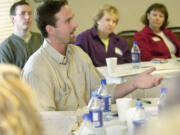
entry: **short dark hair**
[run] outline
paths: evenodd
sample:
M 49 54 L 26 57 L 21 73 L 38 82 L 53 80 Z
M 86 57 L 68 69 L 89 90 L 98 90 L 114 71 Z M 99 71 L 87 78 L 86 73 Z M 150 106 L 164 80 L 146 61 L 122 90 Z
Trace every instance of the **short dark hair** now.
M 143 24 L 148 25 L 149 25 L 149 22 L 147 18 L 147 14 L 148 14 L 153 10 L 159 11 L 164 14 L 165 18 L 164 22 L 161 27 L 161 29 L 163 29 L 168 26 L 168 22 L 169 24 L 168 19 L 168 12 L 166 6 L 160 3 L 155 3 L 153 4 L 147 9 L 145 13 L 142 17 L 141 20 Z
M 10 15 L 16 15 L 16 7 L 22 5 L 28 5 L 29 7 L 29 3 L 28 3 L 24 1 L 19 1 L 17 2 L 16 2 L 11 6 L 10 11 Z
M 68 4 L 67 0 L 44 0 L 44 1 L 36 10 L 35 19 L 38 27 L 44 37 L 47 37 L 48 35 L 47 31 L 46 30 L 46 25 L 50 25 L 54 26 L 56 25 L 56 21 L 55 14 L 60 11 L 60 10 L 63 6 Z

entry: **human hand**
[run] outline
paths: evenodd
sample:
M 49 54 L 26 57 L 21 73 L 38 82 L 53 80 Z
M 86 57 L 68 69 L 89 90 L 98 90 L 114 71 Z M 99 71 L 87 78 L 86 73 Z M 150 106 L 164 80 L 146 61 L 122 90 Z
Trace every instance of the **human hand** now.
M 156 77 L 150 74 L 157 69 L 154 68 L 156 67 L 154 67 L 141 73 L 133 80 L 133 84 L 135 88 L 139 88 L 143 89 L 147 88 L 151 88 L 160 84 L 160 82 L 164 79 L 161 77 Z

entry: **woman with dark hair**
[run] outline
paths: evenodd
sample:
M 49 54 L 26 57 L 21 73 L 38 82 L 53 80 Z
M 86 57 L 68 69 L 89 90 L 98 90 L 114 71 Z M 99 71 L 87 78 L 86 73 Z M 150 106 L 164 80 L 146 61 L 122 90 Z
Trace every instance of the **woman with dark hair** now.
M 180 42 L 174 33 L 167 29 L 166 28 L 168 24 L 168 12 L 166 6 L 162 4 L 158 3 L 154 3 L 149 7 L 142 18 L 142 23 L 146 25 L 145 26 L 141 31 L 136 33 L 134 37 L 134 40 L 137 41 L 141 51 L 141 60 L 144 61 L 148 61 L 154 59 L 166 59 L 170 58 L 179 57 L 180 55 Z

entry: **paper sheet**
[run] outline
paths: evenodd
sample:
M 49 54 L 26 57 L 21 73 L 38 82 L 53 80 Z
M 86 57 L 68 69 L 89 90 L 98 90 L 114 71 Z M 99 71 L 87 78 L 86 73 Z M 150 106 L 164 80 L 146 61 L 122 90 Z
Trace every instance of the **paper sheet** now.
M 55 111 L 57 112 L 53 111 L 48 111 L 50 112 L 43 112 L 41 113 L 42 119 L 43 131 L 43 135 L 71 135 L 71 132 L 74 125 L 76 124 L 77 120 L 75 113 L 76 112 L 61 112 Z

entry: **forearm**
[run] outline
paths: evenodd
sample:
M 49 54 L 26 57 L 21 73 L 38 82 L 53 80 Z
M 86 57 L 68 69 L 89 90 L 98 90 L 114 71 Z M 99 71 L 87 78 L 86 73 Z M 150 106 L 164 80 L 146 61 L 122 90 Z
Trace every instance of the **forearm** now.
M 125 83 L 117 85 L 114 92 L 114 98 L 117 98 L 125 96 L 133 91 L 138 88 L 143 89 L 151 88 L 155 86 L 159 85 L 163 78 L 161 77 L 156 77 L 151 75 L 151 73 L 155 70 L 154 66 L 153 68 L 150 68 L 150 69 L 143 72 L 138 75 L 138 76 L 131 80 Z
M 136 88 L 134 84 L 134 80 L 130 80 L 130 81 L 120 84 L 119 84 L 115 87 L 114 96 L 115 100 L 117 98 L 123 97 L 135 90 Z

